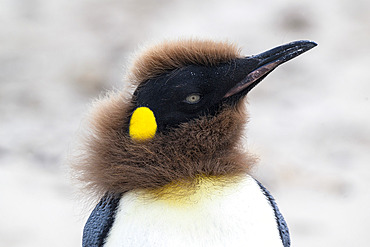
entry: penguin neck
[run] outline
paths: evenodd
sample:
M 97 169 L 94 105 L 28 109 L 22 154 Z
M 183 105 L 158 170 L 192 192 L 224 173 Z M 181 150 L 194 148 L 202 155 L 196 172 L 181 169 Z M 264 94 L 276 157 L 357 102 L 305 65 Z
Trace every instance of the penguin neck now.
M 99 196 L 106 193 L 119 194 L 134 190 L 169 191 L 180 184 L 187 184 L 182 188 L 196 188 L 199 181 L 218 181 L 248 173 L 255 162 L 255 158 L 242 148 L 244 125 L 247 119 L 243 105 L 226 107 L 215 116 L 207 116 L 182 124 L 177 128 L 167 133 L 159 133 L 152 139 L 144 143 L 133 141 L 124 129 L 128 128 L 126 118 L 117 118 L 117 116 L 129 116 L 131 108 L 124 105 L 118 96 L 114 103 L 110 102 L 110 108 L 101 107 L 101 114 L 96 116 L 95 126 L 93 126 L 94 133 L 86 138 L 85 148 L 81 161 L 76 168 L 81 175 L 80 179 L 86 183 L 89 189 Z M 210 183 L 202 182 L 203 186 Z

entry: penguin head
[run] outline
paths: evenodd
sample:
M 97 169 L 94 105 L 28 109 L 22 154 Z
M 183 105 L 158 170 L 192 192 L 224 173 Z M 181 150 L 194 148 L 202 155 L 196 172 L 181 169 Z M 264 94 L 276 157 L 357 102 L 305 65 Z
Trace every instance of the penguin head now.
M 237 106 L 247 93 L 273 70 L 281 64 L 293 58 L 314 47 L 316 44 L 310 41 L 296 41 L 253 56 L 243 57 L 238 53 L 234 46 L 224 43 L 207 43 L 208 47 L 198 48 L 206 44 L 194 41 L 185 43 L 175 43 L 153 48 L 139 58 L 143 60 L 150 59 L 158 59 L 158 53 L 166 53 L 169 57 L 173 49 L 177 48 L 197 52 L 201 59 L 189 58 L 190 54 L 182 54 L 183 57 L 176 56 L 166 58 L 165 64 L 157 65 L 165 68 L 156 74 L 143 78 L 133 95 L 133 100 L 135 107 L 130 123 L 129 132 L 132 138 L 139 141 L 143 141 L 153 138 L 156 133 L 168 132 L 184 123 L 206 116 L 215 116 L 226 108 Z M 139 72 L 152 69 L 152 63 L 147 62 Z M 177 65 L 166 69 L 166 63 L 172 63 Z
M 244 124 L 247 120 L 243 99 L 247 93 L 279 65 L 303 53 L 316 45 L 310 41 L 296 41 L 253 56 L 242 56 L 235 45 L 223 42 L 192 40 L 183 40 L 171 42 L 166 42 L 145 50 L 134 61 L 126 81 L 136 88 L 131 92 L 112 92 L 95 103 L 90 116 L 90 125 L 84 139 L 74 166 L 78 178 L 93 192 L 100 195 L 106 193 L 121 193 L 137 189 L 158 189 L 172 183 L 187 181 L 193 186 L 198 177 L 232 177 L 248 173 L 255 162 L 255 157 L 242 148 Z

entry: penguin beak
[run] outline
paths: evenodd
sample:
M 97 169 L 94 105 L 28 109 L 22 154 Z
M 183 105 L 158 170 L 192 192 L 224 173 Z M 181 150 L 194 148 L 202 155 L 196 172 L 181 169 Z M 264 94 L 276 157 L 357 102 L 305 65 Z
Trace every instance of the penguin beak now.
M 238 94 L 244 95 L 250 91 L 253 87 L 257 85 L 260 81 L 277 67 L 282 64 L 298 56 L 318 45 L 315 42 L 304 40 L 289 43 L 272 49 L 264 52 L 260 54 L 244 58 L 237 61 L 242 66 L 236 66 L 250 71 L 245 78 L 241 80 L 231 87 L 223 97 L 226 98 Z M 246 69 L 245 64 L 249 64 L 248 69 Z M 250 64 L 253 64 L 251 69 Z

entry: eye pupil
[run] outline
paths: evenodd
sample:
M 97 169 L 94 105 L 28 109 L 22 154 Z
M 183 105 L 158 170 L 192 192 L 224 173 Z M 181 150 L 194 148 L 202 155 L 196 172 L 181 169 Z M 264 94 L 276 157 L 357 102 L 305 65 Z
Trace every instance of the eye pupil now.
M 188 96 L 187 95 L 186 101 L 187 103 L 194 104 L 199 102 L 201 97 L 199 94 L 192 94 Z

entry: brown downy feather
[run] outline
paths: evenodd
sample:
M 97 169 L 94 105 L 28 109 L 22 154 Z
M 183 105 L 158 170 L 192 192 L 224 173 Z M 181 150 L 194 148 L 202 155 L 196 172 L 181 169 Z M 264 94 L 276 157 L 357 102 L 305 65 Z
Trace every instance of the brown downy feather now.
M 86 188 L 100 196 L 105 193 L 122 193 L 136 189 L 157 189 L 174 182 L 180 182 L 192 187 L 198 176 L 233 176 L 248 173 L 254 162 L 254 158 L 245 152 L 241 145 L 244 126 L 247 119 L 243 101 L 236 107 L 224 107 L 222 111 L 215 116 L 207 116 L 182 124 L 177 128 L 163 134 L 158 132 L 153 139 L 143 143 L 132 141 L 128 133 L 128 123 L 134 106 L 131 99 L 132 96 L 126 97 L 122 93 L 116 92 L 108 95 L 94 105 L 90 118 L 90 125 L 79 152 L 79 156 L 73 166 L 79 179 L 85 183 Z M 150 67 L 142 67 L 142 74 L 135 77 L 142 79 L 160 69 L 149 72 Z M 169 69 L 166 65 L 161 71 Z M 217 54 L 221 54 L 223 50 L 218 50 Z M 155 57 L 150 58 L 154 64 Z M 196 56 L 201 56 L 198 51 Z M 166 54 L 162 51 L 162 57 Z
M 149 79 L 166 72 L 192 64 L 208 66 L 212 66 L 241 57 L 240 52 L 236 45 L 225 42 L 217 42 L 209 40 L 204 40 L 190 39 L 188 40 L 181 40 L 173 42 L 169 41 L 166 41 L 151 47 L 143 52 L 134 60 L 128 77 L 130 82 L 137 85 Z

